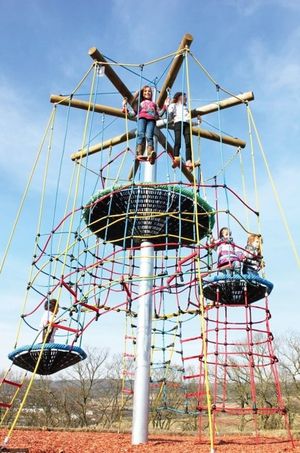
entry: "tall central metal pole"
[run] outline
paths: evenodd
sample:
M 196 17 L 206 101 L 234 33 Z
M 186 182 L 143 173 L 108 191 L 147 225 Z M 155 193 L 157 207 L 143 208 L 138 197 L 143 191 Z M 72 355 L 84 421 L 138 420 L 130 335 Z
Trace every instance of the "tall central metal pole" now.
M 152 297 L 153 278 L 154 256 L 154 248 L 152 243 L 148 241 L 143 241 L 140 250 L 140 272 L 139 301 L 137 331 L 137 341 L 136 360 L 133 405 L 132 445 L 147 443 L 148 439 L 149 398 L 150 396 L 150 371 L 151 349 L 152 321 L 153 306 Z M 156 163 L 152 166 L 148 161 L 144 164 L 144 182 L 155 182 L 156 178 Z M 154 137 L 154 148 L 157 152 L 157 139 Z

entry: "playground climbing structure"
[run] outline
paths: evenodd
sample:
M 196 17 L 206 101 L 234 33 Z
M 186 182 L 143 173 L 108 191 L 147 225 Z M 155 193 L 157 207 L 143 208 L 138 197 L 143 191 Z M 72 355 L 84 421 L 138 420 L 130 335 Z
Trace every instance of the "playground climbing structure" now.
M 249 103 L 254 97 L 252 91 L 241 94 L 231 93 L 215 81 L 191 50 L 192 35 L 185 35 L 176 51 L 143 64 L 117 63 L 93 48 L 88 52 L 93 62 L 71 94 L 50 96 L 53 108 L 30 178 L 42 167 L 41 199 L 32 261 L 15 344 L 9 356 L 13 364 L 1 382 L 16 390 L 11 399 L 0 403 L 5 410 L 2 419 L 3 424 L 22 383 L 9 381 L 9 372 L 17 366 L 31 373 L 21 403 L 15 410 L 15 416 L 3 444 L 8 444 L 36 374 L 52 374 L 85 359 L 84 342 L 90 331 L 101 347 L 101 334 L 110 335 L 105 327 L 113 318 L 116 325 L 113 334 L 122 342 L 120 325 L 125 326 L 121 396 L 124 405 L 133 410 L 133 444 L 148 442 L 149 410 L 181 417 L 198 417 L 201 436 L 208 439 L 212 453 L 222 424 L 231 415 L 246 423 L 253 421 L 257 436 L 261 418 L 279 417 L 289 432 L 287 411 L 281 392 L 270 324 L 269 296 L 274 286 L 264 275 L 265 269 L 255 274 L 244 274 L 241 266 L 240 271 L 218 268 L 212 236 L 216 237 L 221 226 L 231 228 L 241 244 L 253 231 L 261 236 L 254 139 L 261 145 Z M 145 159 L 135 160 L 136 130 L 134 123 L 120 107 L 124 96 L 132 107 L 137 107 L 132 91 L 146 84 L 152 86 L 159 108 L 176 88 L 187 93 L 191 118 L 192 157 L 195 164 L 191 173 L 182 158 L 178 168 L 173 169 L 173 127 L 167 117 L 157 121 L 155 131 L 156 162 L 152 165 Z M 56 328 L 55 343 L 43 342 L 39 323 L 45 302 L 54 298 L 61 309 L 56 316 L 50 313 L 48 330 Z M 232 130 L 236 124 L 250 138 L 248 142 L 224 132 L 225 128 Z M 226 120 L 226 112 L 235 105 L 244 121 Z M 267 402 L 261 387 L 267 380 L 271 397 Z M 199 107 L 199 100 L 209 98 L 210 102 Z M 23 197 L 18 216 L 22 209 L 29 185 Z M 122 81 L 121 72 L 130 85 L 130 89 Z M 246 249 L 237 245 L 242 256 Z

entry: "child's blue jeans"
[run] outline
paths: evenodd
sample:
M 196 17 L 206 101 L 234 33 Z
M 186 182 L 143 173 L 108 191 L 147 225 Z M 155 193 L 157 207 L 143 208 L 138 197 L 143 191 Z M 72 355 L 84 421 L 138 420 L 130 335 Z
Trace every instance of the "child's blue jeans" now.
M 153 138 L 156 121 L 154 120 L 150 120 L 143 118 L 139 118 L 137 122 L 137 145 L 141 145 L 144 141 L 146 137 L 148 147 L 149 146 L 154 147 Z

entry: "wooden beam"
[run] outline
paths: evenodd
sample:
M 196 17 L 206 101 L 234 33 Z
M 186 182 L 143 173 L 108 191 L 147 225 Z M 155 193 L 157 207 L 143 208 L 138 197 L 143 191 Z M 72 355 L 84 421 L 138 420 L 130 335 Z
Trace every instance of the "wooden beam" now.
M 166 77 L 157 100 L 157 104 L 161 109 L 167 96 L 167 89 L 172 87 L 177 76 L 183 61 L 184 56 L 182 52 L 181 54 L 175 56 Z M 185 48 L 189 48 L 193 40 L 192 35 L 186 33 L 183 37 L 181 42 L 178 48 L 177 53 L 185 49 Z
M 223 100 L 196 108 L 191 111 L 191 117 L 194 118 L 200 115 L 202 116 L 216 111 L 224 109 L 244 103 L 250 101 L 254 100 L 254 92 L 249 91 Z
M 105 113 L 105 114 L 121 118 L 125 118 L 125 114 L 123 113 L 121 109 L 116 108 L 100 104 L 90 104 L 89 102 L 72 98 L 71 101 L 69 96 L 51 95 L 50 100 L 51 103 L 59 103 L 59 104 L 85 110 L 92 110 L 98 113 Z M 192 110 L 191 113 L 192 119 L 199 115 L 203 116 L 207 114 L 212 113 L 218 110 L 218 104 L 220 110 L 232 107 L 233 106 L 241 104 L 241 103 L 254 100 L 254 96 L 253 92 L 248 92 L 235 96 L 237 97 L 231 97 L 218 102 L 205 105 Z M 131 120 L 133 118 L 127 118 Z
M 119 91 L 122 96 L 127 98 L 129 103 L 130 103 L 131 105 L 134 100 L 132 95 L 130 91 L 122 81 L 116 73 L 109 64 L 105 58 L 96 47 L 91 47 L 93 48 L 90 48 L 88 53 L 93 60 L 99 63 L 104 63 L 105 69 L 105 74 L 118 91 Z
M 85 148 L 76 152 L 71 155 L 71 160 L 78 160 L 87 156 L 87 155 L 91 155 L 113 146 L 123 143 L 127 140 L 127 134 L 125 133 L 107 140 L 101 143 L 94 145 L 89 148 Z M 199 136 L 214 141 L 221 142 L 225 144 L 237 147 L 245 148 L 246 144 L 245 142 L 237 138 L 226 136 L 220 135 L 214 132 L 203 129 L 202 128 L 192 127 L 192 134 L 195 136 Z M 166 137 L 157 126 L 155 129 L 155 134 L 157 137 L 160 144 L 165 148 L 166 143 L 167 145 L 167 153 L 173 158 L 173 149 L 169 142 L 166 142 Z M 136 128 L 128 132 L 128 141 L 136 137 Z M 139 166 L 139 161 L 135 166 L 135 170 L 136 172 Z M 131 179 L 134 171 L 132 168 L 129 179 Z M 189 179 L 188 176 L 189 172 L 184 171 L 185 176 Z
M 121 109 L 99 104 L 92 104 L 86 101 L 74 99 L 69 97 L 65 97 L 60 95 L 51 95 L 50 100 L 51 103 L 58 103 L 61 105 L 69 106 L 80 109 L 85 110 L 89 110 L 93 111 L 97 113 L 104 113 L 112 116 L 121 118 L 125 118 L 125 113 L 123 113 Z
M 228 136 L 220 135 L 214 132 L 204 129 L 196 127 L 192 127 L 192 133 L 193 135 L 208 139 L 214 141 L 221 142 L 225 144 L 237 147 L 245 148 L 246 144 L 246 142 L 245 142 L 240 139 Z
M 115 145 L 126 142 L 127 140 L 127 134 L 125 133 L 120 135 L 119 135 L 95 145 L 92 146 L 88 148 L 84 148 L 72 154 L 71 157 L 72 160 L 78 160 L 87 156 L 87 155 L 91 155 L 108 148 Z M 136 135 L 136 129 L 135 129 L 128 132 L 128 138 L 129 140 L 135 137 Z

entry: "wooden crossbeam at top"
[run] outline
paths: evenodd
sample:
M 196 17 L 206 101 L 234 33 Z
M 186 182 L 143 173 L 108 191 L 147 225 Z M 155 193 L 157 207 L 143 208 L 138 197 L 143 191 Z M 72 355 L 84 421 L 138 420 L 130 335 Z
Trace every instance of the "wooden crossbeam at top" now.
M 185 34 L 182 39 L 169 69 L 157 100 L 157 104 L 161 108 L 167 96 L 167 89 L 172 87 L 176 79 L 184 58 L 184 50 L 189 49 L 194 38 L 189 34 Z M 91 110 L 97 113 L 102 113 L 116 117 L 125 118 L 125 114 L 121 109 L 71 98 L 70 96 L 52 95 L 50 98 L 50 102 L 85 110 Z M 129 104 L 133 106 L 136 101 L 136 99 L 124 83 L 116 73 L 103 55 L 95 46 L 89 49 L 89 56 L 96 62 L 105 66 L 105 74 L 122 96 L 127 98 Z M 191 117 L 201 116 L 247 102 L 253 100 L 254 96 L 252 92 L 246 92 L 209 104 L 191 110 Z M 77 160 L 105 149 L 112 146 L 122 143 L 135 137 L 136 135 L 136 130 L 129 130 L 128 134 L 124 133 L 107 140 L 101 143 L 79 150 L 71 155 L 72 160 Z M 211 140 L 222 142 L 226 144 L 234 146 L 245 147 L 246 143 L 238 138 L 223 136 L 213 132 L 197 127 L 192 127 L 192 134 Z M 165 136 L 160 129 L 156 126 L 156 135 L 161 145 L 166 148 L 167 153 L 171 158 L 173 155 L 173 148 L 167 141 Z M 189 180 L 194 177 L 183 167 L 181 169 Z M 130 174 L 131 177 L 138 167 L 139 162 L 134 164 Z M 163 124 L 158 126 L 163 128 Z

